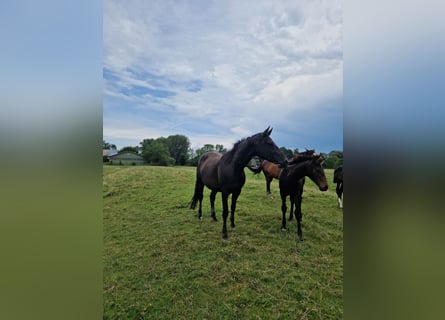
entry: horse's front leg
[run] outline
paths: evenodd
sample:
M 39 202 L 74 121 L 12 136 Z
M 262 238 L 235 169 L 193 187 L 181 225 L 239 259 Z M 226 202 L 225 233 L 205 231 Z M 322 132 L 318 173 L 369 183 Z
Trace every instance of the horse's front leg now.
M 287 211 L 286 202 L 286 195 L 281 194 L 282 206 L 281 205 L 282 215 L 282 224 L 281 229 L 282 231 L 286 231 L 286 209 Z
M 212 190 L 210 195 L 211 211 L 211 216 L 214 222 L 218 222 L 217 221 L 215 210 L 215 200 L 217 192 Z
M 298 229 L 297 232 L 299 239 L 299 241 L 303 241 L 302 231 L 301 227 L 302 215 L 301 210 L 297 212 L 295 212 L 295 213 L 297 220 Z
M 234 229 L 235 227 L 235 221 L 234 216 L 236 208 L 236 203 L 241 191 L 241 190 L 239 191 L 235 191 L 233 194 L 232 192 L 231 210 L 230 221 L 231 219 L 231 228 Z
M 222 231 L 223 239 L 228 239 L 227 228 L 226 224 L 228 215 L 228 198 L 229 194 L 225 192 L 222 192 L 222 196 L 223 214 L 222 212 L 223 220 L 223 226 Z

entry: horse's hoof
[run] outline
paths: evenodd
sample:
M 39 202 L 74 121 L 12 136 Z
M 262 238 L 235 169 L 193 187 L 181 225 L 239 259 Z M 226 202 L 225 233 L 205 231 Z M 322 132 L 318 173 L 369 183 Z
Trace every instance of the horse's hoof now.
M 218 221 L 216 217 L 212 217 L 212 220 L 213 222 L 217 222 Z
M 226 240 L 228 239 L 228 235 L 227 234 L 223 234 L 223 239 Z
M 197 220 L 202 221 L 203 220 L 202 216 L 197 218 L 199 219 Z
M 300 243 L 301 242 L 304 242 L 304 239 L 303 238 L 299 238 Z
M 286 232 L 288 230 L 285 228 L 281 228 L 282 233 L 283 232 Z

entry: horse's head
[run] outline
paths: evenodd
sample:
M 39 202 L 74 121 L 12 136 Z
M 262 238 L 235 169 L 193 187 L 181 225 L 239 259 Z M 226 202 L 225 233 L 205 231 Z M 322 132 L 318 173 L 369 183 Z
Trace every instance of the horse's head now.
M 256 155 L 271 162 L 278 163 L 282 167 L 287 167 L 287 160 L 283 152 L 278 148 L 274 142 L 270 137 L 270 135 L 273 129 L 268 127 L 265 131 L 257 134 L 251 137 L 250 141 L 254 149 L 253 148 L 254 155 Z
M 328 185 L 326 177 L 322 165 L 325 160 L 321 155 L 314 154 L 310 161 L 307 161 L 308 171 L 308 177 L 315 183 L 316 183 L 319 188 L 320 191 L 325 191 L 328 189 Z

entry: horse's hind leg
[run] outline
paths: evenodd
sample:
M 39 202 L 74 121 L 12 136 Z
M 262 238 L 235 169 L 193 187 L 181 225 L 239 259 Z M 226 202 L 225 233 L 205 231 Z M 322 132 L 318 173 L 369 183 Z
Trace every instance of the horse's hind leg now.
M 197 199 L 198 203 L 199 201 L 198 215 L 198 219 L 201 220 L 202 220 L 202 204 L 204 188 L 204 184 L 199 180 L 197 180 L 196 185 L 195 192 Z
M 198 219 L 202 220 L 202 206 L 203 192 L 204 186 L 198 173 L 196 178 L 195 187 L 194 193 L 191 201 L 190 206 L 191 209 L 195 209 L 197 203 L 199 202 L 198 217 Z
M 286 197 L 285 195 L 281 195 L 282 204 L 281 208 L 282 212 L 282 224 L 281 229 L 282 231 L 286 231 L 286 209 L 287 211 L 286 202 Z
M 293 220 L 293 216 L 294 214 L 296 218 L 298 215 L 302 216 L 301 206 L 302 202 L 302 193 L 299 192 L 296 196 L 295 194 L 294 204 L 295 202 L 295 209 L 292 213 L 292 210 L 289 217 L 289 221 Z
M 267 196 L 272 197 L 271 191 L 270 190 L 270 186 L 273 178 L 271 178 L 268 176 L 266 176 L 266 192 Z
M 305 183 L 304 179 L 298 181 L 298 191 L 295 197 L 295 209 L 294 214 L 295 212 L 295 217 L 297 217 L 297 213 L 300 213 L 302 216 L 301 208 L 303 191 L 304 181 Z M 289 217 L 289 221 L 293 219 L 293 216 L 292 211 Z
M 297 212 L 293 210 L 295 209 L 296 211 L 296 207 L 295 203 L 296 203 L 295 199 L 293 195 L 290 195 L 290 200 L 291 206 L 290 208 L 289 219 L 288 218 L 289 221 L 293 220 L 294 212 Z
M 211 211 L 211 216 L 214 222 L 218 222 L 217 221 L 215 210 L 215 200 L 217 192 L 212 190 L 210 195 Z

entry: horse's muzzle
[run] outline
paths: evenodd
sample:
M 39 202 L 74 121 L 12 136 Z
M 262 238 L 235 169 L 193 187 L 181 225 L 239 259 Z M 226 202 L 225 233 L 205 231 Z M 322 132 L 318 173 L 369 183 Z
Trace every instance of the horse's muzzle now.
M 328 189 L 328 185 L 324 186 L 320 186 L 319 189 L 321 191 L 327 191 Z

